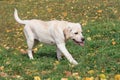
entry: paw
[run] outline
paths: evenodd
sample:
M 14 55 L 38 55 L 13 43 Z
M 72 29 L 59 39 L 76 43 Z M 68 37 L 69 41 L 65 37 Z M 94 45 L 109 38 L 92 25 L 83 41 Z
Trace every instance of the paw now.
M 57 58 L 59 62 L 62 58 L 62 55 L 61 54 L 57 54 Z
M 72 60 L 71 63 L 71 64 L 76 65 L 78 65 L 78 62 L 76 60 Z
M 31 57 L 28 59 L 32 60 L 35 58 Z
M 60 56 L 59 57 L 57 56 L 58 61 L 59 61 L 63 58 Z

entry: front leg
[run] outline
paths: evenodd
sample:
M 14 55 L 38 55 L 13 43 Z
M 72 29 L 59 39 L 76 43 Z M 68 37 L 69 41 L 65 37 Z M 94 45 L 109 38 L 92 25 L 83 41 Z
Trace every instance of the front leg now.
M 70 63 L 76 65 L 78 64 L 76 60 L 74 60 L 72 56 L 68 51 L 65 46 L 65 43 L 60 43 L 62 44 L 57 44 L 58 49 L 62 52 L 67 59 L 67 61 L 68 59 Z
M 57 59 L 60 60 L 61 60 L 62 56 L 62 52 L 58 49 L 60 48 L 57 48 Z

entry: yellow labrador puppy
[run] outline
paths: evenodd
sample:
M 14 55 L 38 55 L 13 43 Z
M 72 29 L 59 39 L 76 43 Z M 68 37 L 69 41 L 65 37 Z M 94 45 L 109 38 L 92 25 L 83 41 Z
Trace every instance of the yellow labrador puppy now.
M 50 21 L 43 21 L 34 19 L 30 20 L 21 20 L 18 16 L 17 10 L 15 8 L 14 15 L 15 19 L 18 23 L 23 24 L 25 24 L 24 31 L 24 33 L 26 37 L 28 48 L 28 55 L 30 59 L 33 59 L 32 50 L 34 43 L 35 40 L 37 40 L 41 42 L 49 44 L 53 44 L 57 46 L 57 57 L 59 61 L 61 58 L 62 53 L 67 59 L 71 63 L 75 65 L 79 64 L 77 62 L 68 51 L 65 46 L 66 41 L 69 39 L 71 39 L 78 44 L 82 46 L 84 46 L 84 40 L 85 40 L 82 34 L 82 29 L 80 24 L 78 23 L 73 23 L 65 21 L 60 21 L 56 20 Z

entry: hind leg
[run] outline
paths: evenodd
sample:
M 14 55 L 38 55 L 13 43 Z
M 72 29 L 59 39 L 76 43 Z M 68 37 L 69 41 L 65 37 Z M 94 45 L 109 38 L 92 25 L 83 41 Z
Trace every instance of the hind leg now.
M 24 29 L 24 33 L 26 37 L 28 48 L 27 52 L 28 50 L 28 55 L 30 59 L 33 59 L 32 49 L 34 45 L 34 37 L 32 32 L 30 28 L 28 27 L 30 26 L 26 26 Z
M 33 59 L 32 46 L 33 48 L 34 42 L 33 40 L 27 40 L 28 50 L 28 55 L 30 59 Z

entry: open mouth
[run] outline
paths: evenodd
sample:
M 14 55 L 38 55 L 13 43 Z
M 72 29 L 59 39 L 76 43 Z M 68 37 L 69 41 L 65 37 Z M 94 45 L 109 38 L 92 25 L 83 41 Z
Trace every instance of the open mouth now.
M 84 46 L 84 41 L 78 42 L 80 41 L 76 41 L 74 38 L 73 41 L 79 45 Z

